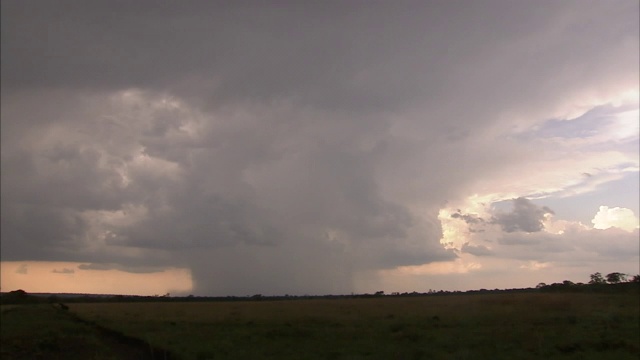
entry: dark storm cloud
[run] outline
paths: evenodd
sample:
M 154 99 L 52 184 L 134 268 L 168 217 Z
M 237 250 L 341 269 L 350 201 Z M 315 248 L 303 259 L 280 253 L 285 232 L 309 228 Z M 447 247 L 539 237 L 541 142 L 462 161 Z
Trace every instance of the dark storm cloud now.
M 513 200 L 513 211 L 506 213 L 497 213 L 492 219 L 492 223 L 500 225 L 505 232 L 511 232 L 522 231 L 531 233 L 540 231 L 544 229 L 544 225 L 543 223 L 546 214 L 555 214 L 552 210 L 545 206 L 539 207 L 526 198 L 518 198 Z
M 637 28 L 637 5 L 619 1 L 612 7 L 599 2 L 545 2 L 541 4 L 507 1 L 332 2 L 242 1 L 225 3 L 206 1 L 157 2 L 153 1 L 9 1 L 1 1 L 2 125 L 2 259 L 76 261 L 128 271 L 166 266 L 186 266 L 192 270 L 197 293 L 219 294 L 352 292 L 356 276 L 382 269 L 455 259 L 455 254 L 442 248 L 438 211 L 448 200 L 468 196 L 463 190 L 477 178 L 487 177 L 506 164 L 522 161 L 527 148 L 482 137 L 493 129 L 512 126 L 499 123 L 505 112 L 539 115 L 585 86 L 627 83 L 637 71 Z M 546 209 L 532 208 L 525 199 L 516 209 L 495 219 L 507 231 L 539 231 Z M 466 222 L 481 221 L 461 214 Z
M 571 2 L 549 2 L 536 6 L 508 1 L 464 2 L 428 2 L 402 1 L 393 3 L 327 2 L 308 4 L 284 1 L 267 2 L 247 1 L 227 3 L 204 1 L 167 2 L 75 1 L 41 2 L 6 1 L 2 3 L 4 18 L 2 24 L 2 89 L 16 90 L 28 87 L 70 87 L 113 89 L 135 87 L 167 89 L 197 97 L 209 104 L 218 104 L 244 98 L 266 100 L 276 97 L 294 96 L 316 106 L 374 111 L 386 110 L 416 101 L 439 102 L 455 82 L 449 70 L 473 57 L 483 61 L 501 51 L 506 44 L 530 34 L 571 10 Z M 532 59 L 523 64 L 543 73 L 565 65 L 541 62 L 534 52 L 547 50 L 542 46 L 553 46 L 555 57 L 563 62 L 586 55 L 590 44 L 575 44 L 567 49 L 559 38 L 556 44 L 533 44 L 538 49 L 528 49 L 540 64 L 531 63 Z M 577 25 L 579 31 L 596 32 L 602 40 L 619 37 L 627 24 L 605 27 L 598 17 Z M 456 75 L 475 77 L 475 71 L 487 71 L 485 63 L 478 63 L 476 68 Z M 498 95 L 509 79 L 500 77 L 493 92 Z M 604 8 L 608 16 L 617 16 L 619 8 Z M 512 73 L 516 81 L 524 80 L 520 73 Z
M 50 206 L 37 204 L 12 204 L 5 200 L 3 195 L 2 213 L 0 229 L 3 242 L 3 247 L 10 243 L 9 251 L 5 251 L 2 255 L 3 260 L 52 260 L 63 254 L 67 250 L 75 251 L 81 244 L 77 240 L 84 232 L 86 224 L 74 211 L 54 208 Z

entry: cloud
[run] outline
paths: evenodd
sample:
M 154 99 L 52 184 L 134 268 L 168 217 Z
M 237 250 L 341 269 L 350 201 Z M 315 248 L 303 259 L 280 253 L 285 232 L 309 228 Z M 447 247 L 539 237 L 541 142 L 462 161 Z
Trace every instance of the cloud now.
M 82 264 L 78 265 L 78 269 L 83 270 L 89 270 L 102 271 L 115 270 L 132 273 L 154 273 L 161 272 L 166 269 L 158 267 L 142 266 L 124 266 L 119 264 L 97 263 L 91 263 L 89 264 Z M 70 270 L 71 274 L 75 271 L 72 269 L 63 269 L 66 270 Z
M 552 264 L 543 262 L 531 261 L 526 264 L 520 266 L 520 268 L 529 270 L 536 271 L 543 269 L 548 268 L 552 266 Z
M 493 2 L 461 5 L 447 2 L 376 4 L 296 4 L 282 11 L 257 1 L 242 5 L 198 1 L 148 6 L 142 3 L 78 2 L 61 8 L 60 4 L 2 1 L 1 179 L 2 183 L 2 260 L 78 261 L 84 270 L 158 271 L 175 266 L 190 268 L 197 294 L 219 294 L 352 292 L 361 283 L 373 282 L 379 271 L 460 262 L 461 255 L 441 243 L 450 220 L 462 225 L 456 245 L 471 253 L 486 253 L 482 237 L 496 240 L 492 252 L 551 244 L 538 238 L 551 211 L 525 199 L 588 191 L 637 169 L 637 149 L 602 142 L 565 145 L 549 138 L 523 137 L 553 119 L 569 119 L 619 100 L 621 94 L 638 86 L 637 4 L 562 2 L 540 4 Z M 441 209 L 475 195 L 486 203 L 515 198 L 512 212 L 479 215 L 464 208 L 442 221 Z M 627 123 L 633 108 L 614 112 Z M 628 142 L 634 131 L 626 131 L 618 140 Z M 457 265 L 447 273 L 471 271 Z
M 75 270 L 74 269 L 64 268 L 60 270 L 57 269 L 53 269 L 51 272 L 53 273 L 60 274 L 74 274 L 75 272 Z
M 465 274 L 471 272 L 480 271 L 482 267 L 481 263 L 473 262 L 465 262 L 460 259 L 456 259 L 455 261 L 441 262 L 436 262 L 423 265 L 413 266 L 408 266 L 400 267 L 396 269 L 388 271 L 384 271 L 384 273 L 389 274 L 418 275 L 430 275 L 453 274 Z
M 509 259 L 517 259 L 544 262 L 551 261 L 558 264 L 585 264 L 597 262 L 618 260 L 621 265 L 637 259 L 640 250 L 638 242 L 638 229 L 627 231 L 612 227 L 605 230 L 601 230 L 588 227 L 576 222 L 562 222 L 551 227 L 562 230 L 555 233 L 550 233 L 544 230 L 531 233 L 517 232 L 496 234 L 496 242 L 492 248 L 495 257 Z
M 28 265 L 26 264 L 21 264 L 15 271 L 15 273 L 20 274 L 24 274 L 22 275 L 28 274 Z
M 471 254 L 477 256 L 488 256 L 493 255 L 493 251 L 489 248 L 485 246 L 480 244 L 478 245 L 474 245 L 467 242 L 467 243 L 463 244 L 463 245 L 460 250 L 462 252 Z
M 470 214 L 463 214 L 459 211 L 451 215 L 452 218 L 460 219 L 464 221 L 468 224 L 475 224 L 484 223 L 484 219 L 481 218 L 476 215 Z
M 620 264 L 627 264 L 638 256 L 637 228 L 627 231 L 613 226 L 605 230 L 592 228 L 579 222 L 556 219 L 555 215 L 548 213 L 541 221 L 540 230 L 535 232 L 509 231 L 501 224 L 494 222 L 487 222 L 481 225 L 482 232 L 474 231 L 456 220 L 447 221 L 443 216 L 444 237 L 443 241 L 461 254 L 470 254 L 475 256 L 472 261 L 466 256 L 467 261 L 479 262 L 485 267 L 491 263 L 509 262 L 514 260 L 530 262 L 553 263 L 560 267 L 582 266 L 596 262 L 609 262 L 618 259 Z M 496 210 L 494 206 L 486 205 L 482 207 L 468 207 L 465 212 L 472 212 L 478 217 L 491 218 L 496 217 L 496 213 L 503 214 L 500 210 Z M 545 206 L 531 205 L 536 209 L 541 211 Z
M 632 210 L 618 207 L 610 208 L 606 206 L 600 206 L 598 213 L 593 218 L 592 222 L 595 229 L 606 229 L 614 227 L 629 231 L 639 228 L 639 221 Z
M 498 213 L 492 218 L 492 222 L 501 226 L 503 230 L 510 233 L 511 232 L 522 231 L 531 233 L 540 231 L 545 228 L 543 223 L 547 214 L 555 214 L 552 210 L 545 206 L 539 207 L 526 198 L 513 199 L 513 210 L 508 213 Z

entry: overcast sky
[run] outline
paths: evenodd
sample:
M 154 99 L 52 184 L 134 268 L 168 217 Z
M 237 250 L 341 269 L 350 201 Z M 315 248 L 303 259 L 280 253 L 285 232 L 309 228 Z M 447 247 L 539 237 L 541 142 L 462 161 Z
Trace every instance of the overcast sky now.
M 1 253 L 3 290 L 135 293 L 170 291 L 203 295 L 304 294 L 524 287 L 567 279 L 586 282 L 593 271 L 639 273 L 638 194 L 639 3 L 635 0 L 495 1 L 29 1 L 1 1 Z

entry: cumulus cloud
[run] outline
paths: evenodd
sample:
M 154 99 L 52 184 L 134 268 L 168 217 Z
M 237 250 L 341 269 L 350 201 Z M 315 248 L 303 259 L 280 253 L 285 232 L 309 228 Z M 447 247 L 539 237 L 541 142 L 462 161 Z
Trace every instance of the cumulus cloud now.
M 532 204 L 525 196 L 562 192 L 585 182 L 582 172 L 593 174 L 589 190 L 618 169 L 638 167 L 636 150 L 567 148 L 558 143 L 519 136 L 552 119 L 569 117 L 615 100 L 619 94 L 637 86 L 637 4 L 621 2 L 613 6 L 572 1 L 534 4 L 494 1 L 465 4 L 434 2 L 379 4 L 289 4 L 286 10 L 266 3 L 228 4 L 200 1 L 161 4 L 97 2 L 42 3 L 2 1 L 2 142 L 2 260 L 53 260 L 83 262 L 81 270 L 113 269 L 142 272 L 177 266 L 191 268 L 196 293 L 219 294 L 349 292 L 383 270 L 459 261 L 459 255 L 442 244 L 444 223 L 438 216 L 445 205 L 479 194 L 490 202 L 515 198 L 513 211 L 481 217 L 455 211 L 449 220 L 474 226 L 475 235 L 491 237 L 496 226 L 508 233 L 502 244 L 522 244 L 521 233 L 539 234 L 552 210 Z M 486 248 L 471 240 L 465 247 L 465 252 L 488 255 Z
M 486 222 L 481 225 L 483 232 L 473 231 L 457 219 L 448 222 L 443 220 L 445 237 L 443 241 L 462 255 L 469 254 L 474 256 L 473 261 L 467 257 L 466 261 L 478 262 L 487 268 L 515 261 L 525 262 L 516 266 L 525 269 L 542 269 L 531 264 L 554 264 L 547 269 L 584 267 L 594 263 L 608 263 L 617 259 L 619 266 L 628 267 L 633 265 L 640 253 L 638 238 L 638 228 L 627 230 L 615 227 L 604 229 L 598 229 L 587 226 L 577 221 L 569 221 L 555 218 L 551 213 L 543 219 L 538 218 L 542 223 L 539 231 L 532 232 L 520 231 L 509 231 L 501 224 L 494 222 Z M 474 216 L 491 218 L 504 213 L 488 205 L 483 208 L 473 208 Z M 544 206 L 529 204 L 531 208 L 543 213 Z
M 606 206 L 600 206 L 598 213 L 593 218 L 592 222 L 595 229 L 606 229 L 614 227 L 629 231 L 639 228 L 639 221 L 633 211 L 629 209 L 617 207 L 610 208 Z
M 544 228 L 544 221 L 547 214 L 555 214 L 552 210 L 545 206 L 539 207 L 526 198 L 513 199 L 513 210 L 510 212 L 503 213 L 498 213 L 492 218 L 492 222 L 501 226 L 503 230 L 510 233 L 511 232 L 522 231 L 530 233 L 540 231 Z
M 545 262 L 568 266 L 584 265 L 595 262 L 602 262 L 618 260 L 621 266 L 627 266 L 638 258 L 640 251 L 640 245 L 638 241 L 638 228 L 628 231 L 613 227 L 603 230 L 591 228 L 578 222 L 558 221 L 551 220 L 551 227 L 558 231 L 552 233 L 545 230 L 531 233 L 521 232 L 492 232 L 495 240 L 492 244 L 493 256 L 497 258 Z

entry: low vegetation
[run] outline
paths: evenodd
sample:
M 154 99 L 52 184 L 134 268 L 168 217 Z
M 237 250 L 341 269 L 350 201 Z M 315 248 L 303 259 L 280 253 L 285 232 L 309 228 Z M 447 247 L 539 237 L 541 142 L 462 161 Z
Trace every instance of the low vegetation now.
M 463 293 L 439 292 L 385 295 L 382 291 L 372 294 L 309 298 L 252 296 L 245 298 L 219 298 L 215 301 L 194 297 L 176 298 L 155 296 L 151 302 L 138 298 L 101 298 L 91 302 L 66 302 L 67 310 L 54 297 L 46 300 L 51 303 L 19 306 L 2 305 L 2 358 L 67 358 L 68 344 L 79 343 L 94 350 L 91 356 L 84 354 L 86 359 L 125 358 L 113 353 L 116 343 L 127 343 L 128 349 L 158 359 L 476 359 L 637 359 L 640 355 L 640 282 L 605 281 L 588 284 L 560 283 L 540 286 L 531 289 L 485 290 Z M 23 356 L 29 347 L 39 349 L 31 356 Z M 27 301 L 28 294 L 13 294 Z M 128 350 L 120 347 L 120 355 Z
M 1 344 L 0 349 L 0 358 L 4 360 L 48 359 L 81 360 L 93 359 L 98 360 L 129 360 L 160 359 L 161 350 L 151 347 L 139 340 L 121 335 L 114 331 L 81 321 L 60 308 L 44 304 L 26 305 L 2 305 L 1 310 L 0 335 Z

